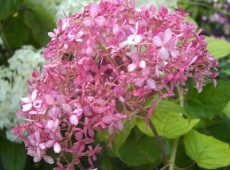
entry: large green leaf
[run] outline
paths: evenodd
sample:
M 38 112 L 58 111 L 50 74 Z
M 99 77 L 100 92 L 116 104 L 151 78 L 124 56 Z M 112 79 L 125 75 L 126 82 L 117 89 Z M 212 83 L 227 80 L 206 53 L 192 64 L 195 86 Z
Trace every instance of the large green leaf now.
M 216 60 L 217 59 L 224 57 L 230 53 L 230 43 L 224 40 L 212 38 L 211 37 L 207 37 L 205 38 L 208 44 L 207 49 L 208 47 L 208 49 L 211 53 L 211 54 L 215 56 Z
M 127 165 L 132 166 L 137 166 L 147 164 L 153 164 L 157 165 L 158 164 L 162 161 L 160 152 L 159 145 L 153 137 L 149 137 L 140 132 L 137 128 L 134 128 L 127 140 L 122 145 L 119 149 L 120 156 L 121 160 L 125 162 Z
M 131 120 L 127 120 L 124 122 L 124 126 L 122 131 L 118 131 L 118 129 L 115 134 L 115 137 L 112 142 L 112 147 L 108 149 L 108 151 L 111 156 L 115 156 L 119 157 L 118 149 L 119 149 L 121 145 L 125 142 L 134 126 L 136 125 L 136 120 L 135 118 Z M 109 131 L 101 131 L 97 133 L 97 137 L 100 141 L 104 141 L 108 145 L 111 138 L 111 135 L 107 132 Z
M 25 147 L 21 144 L 11 142 L 2 138 L 1 137 L 0 154 L 4 170 L 24 170 L 25 164 L 26 162 L 26 158 Z
M 151 119 L 157 130 L 160 136 L 166 137 L 169 138 L 176 138 L 185 134 L 193 128 L 199 121 L 199 119 L 191 119 L 193 120 L 186 119 L 182 117 L 181 113 L 185 113 L 185 112 L 182 107 L 181 107 L 177 104 L 173 102 L 162 100 L 158 106 L 156 107 L 154 112 L 151 117 Z M 153 136 L 153 134 L 151 131 L 149 125 L 146 130 L 146 121 L 141 119 L 140 118 L 137 122 L 137 124 L 138 128 L 144 133 L 149 136 Z
M 207 123 L 212 123 L 207 121 L 212 120 L 215 116 L 220 115 L 230 99 L 230 82 L 228 81 L 218 81 L 217 83 L 217 87 L 215 88 L 212 83 L 206 85 L 202 93 L 198 93 L 196 89 L 192 89 L 189 94 L 186 98 L 185 103 L 185 109 L 188 114 L 192 117 L 194 118 L 198 118 L 202 119 L 201 124 L 202 122 L 204 126 Z
M 185 148 L 187 155 L 191 157 L 200 167 L 208 169 L 213 169 L 222 167 L 230 165 L 230 147 L 228 143 L 225 143 L 214 138 L 213 137 L 204 135 L 199 133 L 195 131 L 190 131 L 187 135 L 186 133 L 184 140 Z
M 7 40 L 11 48 L 18 48 L 20 47 L 28 41 L 29 37 L 29 30 L 27 26 L 25 24 L 23 20 L 22 14 L 20 14 L 16 16 L 11 18 L 7 23 L 4 28 L 4 30 L 3 30 Z
M 53 16 L 50 15 L 48 11 L 47 11 L 43 8 L 38 7 L 40 6 L 34 6 L 30 7 L 30 4 L 28 5 L 31 10 L 25 11 L 24 18 L 25 16 L 25 23 L 30 29 L 32 33 L 33 39 L 41 46 L 43 46 L 47 44 L 50 39 L 48 36 L 48 32 L 52 31 L 55 26 L 55 24 Z
M 10 16 L 11 15 L 15 12 L 16 12 L 17 8 L 18 10 L 19 8 L 22 4 L 23 0 L 0 0 L 0 21 Z

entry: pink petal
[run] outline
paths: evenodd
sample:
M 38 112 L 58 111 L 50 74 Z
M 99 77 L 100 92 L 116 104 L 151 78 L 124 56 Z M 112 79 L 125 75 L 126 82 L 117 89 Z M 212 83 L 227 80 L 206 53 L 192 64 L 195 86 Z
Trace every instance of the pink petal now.
M 109 124 L 114 120 L 113 116 L 109 115 L 104 117 L 103 116 L 102 121 L 104 123 Z
M 33 158 L 34 163 L 35 162 L 39 162 L 41 159 L 42 158 L 37 156 Z
M 32 107 L 32 103 L 27 103 L 29 104 L 23 104 L 22 107 L 22 111 L 25 112 L 29 111 Z
M 134 38 L 134 43 L 137 44 L 141 42 L 142 40 L 142 35 L 136 35 Z
M 37 142 L 40 141 L 40 134 L 37 130 L 34 135 L 35 135 L 35 139 Z
M 160 59 L 165 60 L 167 60 L 169 56 L 169 53 L 167 49 L 163 47 L 162 47 L 159 52 L 159 55 Z
M 117 34 L 118 33 L 120 29 L 118 24 L 115 24 L 113 27 L 113 34 Z
M 24 97 L 26 98 L 21 98 L 21 100 L 25 103 L 30 103 L 31 102 L 30 98 Z
M 54 159 L 52 157 L 45 155 L 42 156 L 45 161 L 46 162 L 50 164 L 53 164 L 54 163 Z
M 135 63 L 133 63 L 128 66 L 128 71 L 131 72 L 135 70 L 137 66 L 137 64 Z
M 146 63 L 143 59 L 141 62 L 140 60 L 139 67 L 142 68 L 146 68 Z
M 74 110 L 73 113 L 74 113 L 79 117 L 82 115 L 83 111 L 83 109 L 82 108 L 78 108 Z
M 56 35 L 52 32 L 48 32 L 48 36 L 51 38 L 54 38 Z
M 88 17 L 84 19 L 83 23 L 87 26 L 91 26 L 92 24 L 93 23 L 91 18 Z
M 160 47 L 164 44 L 163 43 L 160 37 L 158 36 L 154 36 L 153 41 L 156 46 Z
M 28 113 L 32 115 L 38 114 L 38 112 L 37 111 L 33 111 L 33 110 Z
M 104 25 L 106 20 L 104 16 L 99 16 L 94 19 L 94 20 L 99 26 L 103 26 Z
M 61 152 L 61 148 L 60 144 L 56 142 L 54 145 L 54 152 L 56 153 L 60 153 Z
M 172 38 L 172 33 L 170 29 L 167 29 L 164 33 L 163 39 L 165 44 L 167 42 Z
M 77 116 L 75 115 L 71 115 L 69 118 L 70 123 L 74 125 L 78 125 L 78 121 L 79 121 Z
M 46 122 L 46 128 L 49 129 L 53 129 L 54 125 L 54 124 L 53 120 L 50 120 Z
M 145 78 L 136 78 L 134 81 L 135 85 L 139 87 L 141 87 L 144 83 L 145 82 Z
M 49 105 L 53 105 L 54 103 L 54 98 L 50 95 L 49 94 L 45 96 L 46 103 Z
M 40 144 L 39 145 L 40 149 L 44 150 L 46 147 L 44 143 Z
M 89 11 L 90 15 L 92 18 L 96 17 L 97 13 L 98 15 L 99 8 L 98 4 L 94 3 L 93 2 L 90 6 Z
M 156 84 L 154 80 L 152 79 L 147 79 L 146 82 L 148 88 L 151 89 L 155 89 L 156 88 Z
M 117 129 L 122 130 L 123 129 L 123 125 L 122 121 L 117 121 L 116 123 Z
M 37 95 L 37 90 L 35 90 L 37 89 L 33 90 L 31 97 L 31 100 L 34 101 L 36 99 Z
M 62 104 L 62 107 L 64 111 L 68 113 L 72 112 L 72 107 L 68 104 Z
M 45 145 L 47 148 L 51 148 L 54 144 L 54 141 L 52 140 L 50 140 L 46 142 Z

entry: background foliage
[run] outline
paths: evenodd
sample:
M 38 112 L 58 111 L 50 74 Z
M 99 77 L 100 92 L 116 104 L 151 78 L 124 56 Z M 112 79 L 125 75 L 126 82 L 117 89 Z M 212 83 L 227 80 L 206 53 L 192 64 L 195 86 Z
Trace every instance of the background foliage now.
M 203 29 L 203 34 L 207 35 L 208 48 L 219 62 L 219 76 L 217 82 L 217 88 L 213 87 L 212 83 L 208 82 L 202 93 L 198 93 L 194 88 L 192 83 L 188 84 L 189 91 L 184 95 L 184 107 L 181 107 L 177 99 L 163 100 L 157 107 L 151 119 L 155 125 L 159 135 L 163 137 L 166 148 L 166 152 L 168 157 L 172 151 L 174 139 L 180 137 L 176 161 L 177 168 L 194 169 L 213 169 L 217 168 L 225 170 L 230 169 L 230 150 L 229 146 L 230 140 L 230 45 L 229 41 L 230 39 L 230 2 L 226 0 L 212 1 L 197 0 L 193 1 L 186 0 L 180 1 L 156 1 L 153 2 L 158 6 L 165 5 L 173 9 L 177 6 L 192 14 L 188 19 L 199 27 Z M 56 15 L 60 7 L 61 1 L 55 0 L 51 0 L 43 2 L 38 0 L 0 0 L 0 62 L 1 68 L 10 66 L 8 60 L 13 56 L 16 51 L 26 45 L 31 45 L 37 49 L 43 48 L 49 40 L 47 33 L 55 28 L 56 20 Z M 150 129 L 146 129 L 145 121 L 140 119 L 134 119 L 125 123 L 124 131 L 116 133 L 112 148 L 107 148 L 109 137 L 107 132 L 97 133 L 97 139 L 104 147 L 96 166 L 103 170 L 140 170 L 144 169 L 149 170 L 162 168 L 162 158 L 158 144 Z M 30 157 L 26 156 L 26 152 L 23 144 L 9 141 L 6 136 L 9 127 L 2 127 L 0 134 L 0 169 L 7 170 L 21 170 L 38 169 L 47 170 L 52 168 L 52 165 L 48 165 L 43 162 L 34 163 Z M 0 90 L 4 92 L 4 87 L 0 86 Z M 7 77 L 3 77 L 4 80 L 9 81 Z M 177 113 L 183 113 L 183 118 Z M 152 2 L 146 0 L 146 4 Z M 24 56 L 26 62 L 26 58 L 31 56 Z M 76 12 L 80 9 L 76 8 Z

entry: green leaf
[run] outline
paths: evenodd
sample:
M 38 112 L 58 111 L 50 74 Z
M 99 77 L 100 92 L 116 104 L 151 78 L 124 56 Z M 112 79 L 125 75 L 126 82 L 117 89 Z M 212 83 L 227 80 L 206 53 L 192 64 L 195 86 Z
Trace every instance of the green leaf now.
M 183 118 L 180 114 L 185 112 L 182 107 L 181 107 L 177 104 L 173 102 L 162 100 L 158 106 L 156 107 L 154 112 L 151 117 L 151 119 L 160 136 L 162 136 L 168 138 L 176 138 L 185 134 L 193 128 L 199 121 L 199 119 L 195 119 L 191 120 Z M 144 120 L 138 119 L 137 124 L 138 128 L 145 134 L 149 136 L 153 136 L 153 134 L 148 125 L 147 130 L 146 128 L 146 121 Z
M 11 142 L 2 138 L 1 139 L 1 143 L 0 154 L 4 170 L 24 170 L 26 161 L 26 158 L 25 147 L 21 144 Z
M 222 116 L 220 120 L 216 121 L 214 125 L 213 126 L 209 126 L 206 130 L 205 128 L 205 132 L 209 132 L 207 133 L 218 139 L 224 142 L 229 142 L 230 140 L 230 119 L 228 118 L 224 115 L 223 114 L 223 118 Z
M 121 145 L 125 142 L 134 126 L 136 125 L 136 119 L 134 118 L 131 120 L 127 120 L 123 122 L 124 126 L 122 131 L 120 131 L 116 130 L 115 137 L 112 142 L 112 148 L 109 148 L 108 151 L 111 156 L 115 156 L 119 157 L 118 149 L 119 149 Z M 102 131 L 97 133 L 97 137 L 100 141 L 104 141 L 108 145 L 111 138 L 111 135 L 107 132 L 109 131 Z
M 52 31 L 55 26 L 55 24 L 53 16 L 50 15 L 48 11 L 47 11 L 43 8 L 35 7 L 31 7 L 32 9 L 33 10 L 25 11 L 24 18 L 25 16 L 25 23 L 30 29 L 32 33 L 33 38 L 40 46 L 44 46 L 45 45 L 49 42 L 50 38 L 48 36 L 48 32 Z
M 212 123 L 208 121 L 210 121 L 216 116 L 221 114 L 223 109 L 225 108 L 227 104 L 230 99 L 230 81 L 218 81 L 217 83 L 217 87 L 215 88 L 212 83 L 207 84 L 202 92 L 203 93 L 198 93 L 196 89 L 191 89 L 191 90 L 185 101 L 185 109 L 186 111 L 191 117 L 196 118 L 202 119 L 201 123 L 204 123 L 201 125 L 206 127 L 207 123 Z
M 184 140 L 185 148 L 187 155 L 191 157 L 200 167 L 208 169 L 213 169 L 222 167 L 230 165 L 230 148 L 229 144 L 225 143 L 214 138 L 213 137 L 201 134 L 193 130 L 186 134 Z
M 29 37 L 29 30 L 27 26 L 26 26 L 24 22 L 21 14 L 17 15 L 19 16 L 13 17 L 7 22 L 7 23 L 3 30 L 7 40 L 11 48 L 18 48 L 20 47 L 28 41 Z
M 224 40 L 212 38 L 211 37 L 207 37 L 205 38 L 208 44 L 207 49 L 208 47 L 208 49 L 211 53 L 211 54 L 215 56 L 216 59 L 220 59 L 220 58 L 224 57 L 230 53 L 230 43 Z
M 1 0 L 0 3 L 0 21 L 8 17 L 14 13 L 21 5 L 23 1 L 24 0 Z
M 127 165 L 132 166 L 137 166 L 147 164 L 154 164 L 156 165 L 162 162 L 159 146 L 159 145 L 153 137 L 149 137 L 140 132 L 137 128 L 134 128 L 127 140 L 122 145 L 119 149 L 120 157 L 122 161 L 124 161 Z
M 223 111 L 228 118 L 230 119 L 230 101 L 229 101 L 226 106 L 223 110 Z

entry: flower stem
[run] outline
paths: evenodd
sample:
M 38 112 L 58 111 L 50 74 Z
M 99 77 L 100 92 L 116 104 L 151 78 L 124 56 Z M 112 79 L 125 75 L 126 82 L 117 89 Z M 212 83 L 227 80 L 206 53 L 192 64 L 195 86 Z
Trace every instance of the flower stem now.
M 173 145 L 172 151 L 170 159 L 170 163 L 169 170 L 174 170 L 175 163 L 177 151 L 178 146 L 179 142 L 180 137 L 179 139 L 179 137 L 175 139 Z M 183 107 L 184 107 L 184 98 L 183 93 L 179 87 L 177 87 L 178 92 L 179 96 L 180 106 Z
M 163 160 L 164 165 L 166 166 L 168 163 L 168 161 L 165 149 L 163 140 L 162 139 L 159 135 L 158 132 L 157 132 L 155 127 L 152 121 L 150 119 L 149 124 L 149 125 L 154 135 L 154 136 L 159 144 Z

